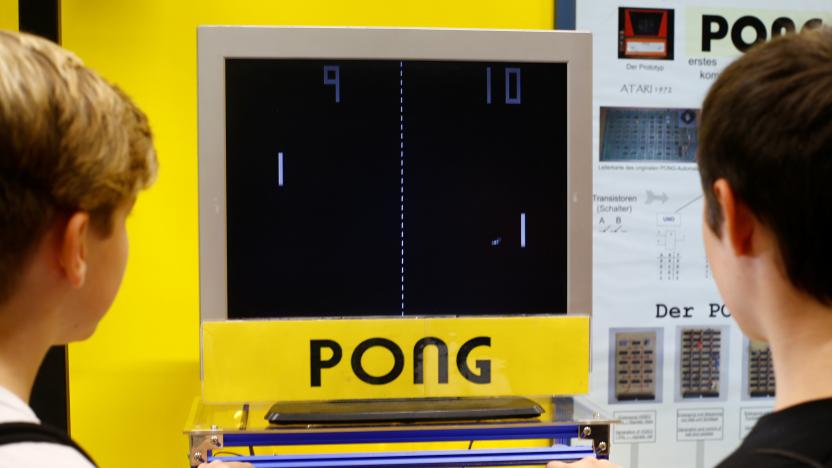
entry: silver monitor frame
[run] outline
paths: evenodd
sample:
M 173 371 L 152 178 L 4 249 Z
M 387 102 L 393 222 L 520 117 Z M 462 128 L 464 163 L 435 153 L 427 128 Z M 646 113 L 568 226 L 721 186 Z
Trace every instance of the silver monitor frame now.
M 205 26 L 198 28 L 198 107 L 200 322 L 228 320 L 227 285 L 225 63 L 226 58 L 279 58 L 479 61 L 567 63 L 567 155 L 568 160 L 567 205 L 567 314 L 591 314 L 592 304 L 592 54 L 591 34 L 585 32 L 565 31 L 478 30 L 306 27 L 249 27 Z

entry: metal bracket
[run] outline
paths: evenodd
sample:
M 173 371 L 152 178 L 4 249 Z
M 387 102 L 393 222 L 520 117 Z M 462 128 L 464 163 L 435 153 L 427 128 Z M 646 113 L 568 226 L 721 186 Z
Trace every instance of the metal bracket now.
M 223 434 L 221 429 L 214 425 L 210 431 L 191 432 L 190 437 L 190 443 L 189 462 L 191 467 L 197 467 L 199 464 L 207 462 L 209 452 L 223 447 Z
M 610 426 L 607 424 L 584 424 L 580 426 L 579 433 L 579 437 L 583 439 L 591 439 L 593 443 L 593 447 L 596 457 L 602 459 L 608 459 L 610 446 L 609 433 Z

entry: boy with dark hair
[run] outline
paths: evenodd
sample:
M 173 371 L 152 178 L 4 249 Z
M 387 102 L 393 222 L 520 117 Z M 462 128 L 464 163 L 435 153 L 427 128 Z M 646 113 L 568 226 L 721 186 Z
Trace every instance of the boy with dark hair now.
M 832 89 L 832 29 L 827 28 L 784 36 L 756 47 L 728 67 L 709 91 L 702 110 L 698 161 L 705 197 L 704 243 L 713 274 L 728 309 L 748 338 L 768 342 L 772 351 L 776 380 L 775 412 L 761 418 L 738 450 L 718 466 L 729 467 L 832 466 L 832 444 L 828 443 L 828 429 L 832 422 L 832 243 L 828 240 L 832 223 Z
M 126 95 L 89 69 L 75 56 L 46 39 L 0 30 L 0 467 L 91 467 L 93 462 L 63 433 L 43 428 L 27 404 L 36 374 L 49 347 L 90 337 L 119 289 L 127 258 L 126 219 L 139 191 L 149 186 L 156 176 L 157 162 L 147 118 Z M 250 465 L 221 463 L 211 466 L 230 468 Z
M 710 266 L 724 301 L 744 333 L 751 339 L 768 342 L 772 351 L 776 380 L 775 412 L 761 418 L 736 452 L 720 463 L 719 468 L 832 467 L 832 445 L 827 434 L 832 422 L 832 203 L 832 28 L 786 35 L 755 47 L 725 69 L 706 96 L 701 117 L 698 161 L 705 199 L 703 236 Z M 549 468 L 610 466 L 594 460 L 585 460 L 570 466 L 551 462 Z

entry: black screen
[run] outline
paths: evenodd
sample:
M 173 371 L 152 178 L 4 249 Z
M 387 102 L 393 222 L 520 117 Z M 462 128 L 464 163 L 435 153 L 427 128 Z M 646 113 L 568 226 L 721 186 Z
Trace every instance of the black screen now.
M 632 12 L 631 15 L 632 22 L 635 35 L 646 36 L 657 36 L 660 30 L 663 13 L 647 12 Z
M 567 240 L 566 65 L 549 63 L 496 63 L 420 61 L 227 59 L 226 66 L 228 316 L 232 319 L 315 316 L 537 314 L 565 313 Z

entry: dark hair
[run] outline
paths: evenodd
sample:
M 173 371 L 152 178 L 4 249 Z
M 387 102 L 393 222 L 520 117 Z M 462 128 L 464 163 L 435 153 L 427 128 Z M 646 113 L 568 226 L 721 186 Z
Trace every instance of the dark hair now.
M 737 196 L 776 237 L 787 275 L 793 285 L 826 304 L 832 303 L 832 165 L 832 28 L 823 28 L 783 36 L 753 48 L 725 69 L 710 90 L 704 102 L 700 124 L 698 162 L 705 196 L 707 224 L 718 236 L 722 221 L 722 212 L 713 192 L 713 183 L 720 178 L 726 179 Z

